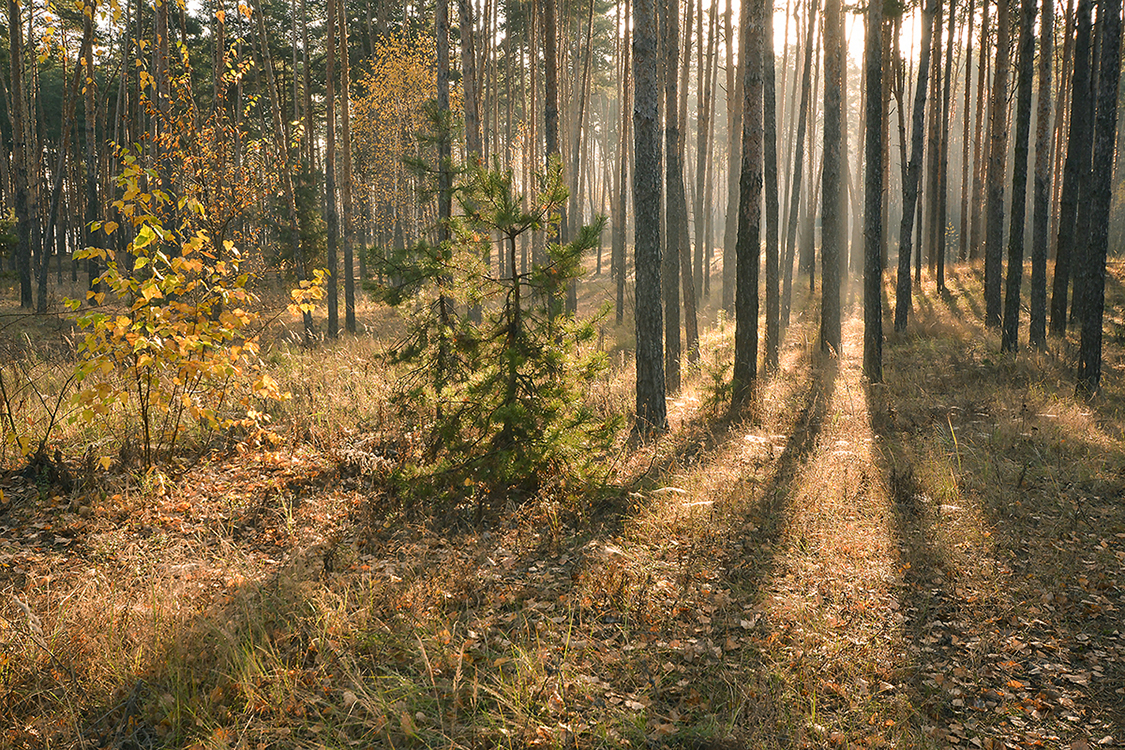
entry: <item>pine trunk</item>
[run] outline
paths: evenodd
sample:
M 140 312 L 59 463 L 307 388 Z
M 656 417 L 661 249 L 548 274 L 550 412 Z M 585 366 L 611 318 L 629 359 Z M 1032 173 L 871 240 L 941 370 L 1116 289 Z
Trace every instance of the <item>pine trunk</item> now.
M 1009 62 L 1010 0 L 999 0 L 996 63 L 991 100 L 990 149 L 988 175 L 988 196 L 985 265 L 985 280 L 986 326 L 999 327 L 1001 323 L 1001 277 L 1003 257 L 1003 229 L 1005 182 L 1007 151 L 1007 101 Z
M 757 374 L 761 213 L 763 181 L 763 54 L 767 0 L 742 0 L 743 34 L 743 105 L 742 138 L 736 263 L 735 342 L 731 410 L 732 414 L 741 414 L 753 403 Z
M 1036 10 L 1036 0 L 1023 0 L 1019 38 L 1015 146 L 1012 182 L 1012 200 L 1008 244 L 1008 265 L 1005 289 L 1005 303 L 1001 351 L 1017 351 L 1024 250 L 1024 232 L 1033 76 L 1034 72 L 1034 40 L 1033 29 Z
M 922 20 L 923 32 L 912 118 L 911 145 L 911 154 L 904 179 L 903 215 L 900 224 L 900 237 L 896 289 L 895 330 L 899 332 L 906 331 L 912 295 L 911 262 L 916 208 L 919 202 L 919 187 L 924 147 L 925 108 L 934 26 L 934 16 L 936 0 L 929 0 L 923 12 Z
M 1089 95 L 1091 74 L 1090 56 L 1091 46 L 1093 0 L 1079 0 L 1077 8 L 1077 34 L 1074 49 L 1074 61 L 1070 103 L 1069 132 L 1067 142 L 1067 152 L 1062 183 L 1050 318 L 1050 333 L 1054 336 L 1065 336 L 1067 327 L 1068 294 L 1076 229 L 1078 202 L 1083 171 L 1089 171 L 1092 145 L 1093 103 Z
M 1116 134 L 1121 35 L 1121 0 L 1105 0 L 1099 9 L 1099 24 L 1105 24 L 1102 30 L 1097 92 L 1097 112 L 1095 125 L 1090 196 L 1092 207 L 1088 258 L 1089 268 L 1086 303 L 1083 308 L 1082 331 L 1079 358 L 1077 392 L 1091 399 L 1100 390 L 1105 281 L 1109 223 L 1112 198 L 1112 175 Z
M 1038 105 L 1037 112 L 1036 157 L 1034 189 L 1034 216 L 1032 258 L 1029 337 L 1032 348 L 1044 349 L 1046 345 L 1046 270 L 1050 208 L 1051 178 L 1050 172 L 1051 152 L 1049 120 L 1051 116 L 1051 64 L 1054 53 L 1054 0 L 1043 0 L 1040 22 Z
M 635 163 L 633 173 L 635 216 L 635 245 L 634 256 L 636 283 L 635 294 L 636 364 L 636 408 L 637 430 L 643 434 L 666 430 L 667 424 L 662 348 L 660 209 L 661 205 L 661 158 L 660 127 L 657 115 L 658 88 L 657 83 L 658 68 L 656 18 L 656 0 L 634 0 L 632 49 L 634 78 L 634 135 Z
M 884 107 L 882 73 L 883 66 L 882 3 L 869 1 L 867 12 L 867 24 L 865 40 L 866 113 L 866 130 L 864 238 L 864 337 L 863 370 L 870 383 L 882 382 L 882 262 L 881 245 L 883 218 L 883 139 Z
M 821 237 L 822 285 L 820 344 L 822 351 L 840 354 L 841 341 L 841 252 L 845 245 L 846 218 L 840 212 L 844 184 L 842 172 L 844 165 L 842 118 L 843 102 L 842 97 L 845 53 L 843 39 L 842 0 L 827 0 L 824 27 L 824 59 L 825 73 L 823 126 L 824 162 L 822 180 L 822 233 Z

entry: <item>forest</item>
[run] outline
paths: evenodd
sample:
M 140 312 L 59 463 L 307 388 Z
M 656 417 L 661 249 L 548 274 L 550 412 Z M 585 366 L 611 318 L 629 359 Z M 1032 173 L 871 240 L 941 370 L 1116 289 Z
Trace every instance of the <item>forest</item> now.
M 0 27 L 0 651 L 0 748 L 857 748 L 1125 748 L 1125 143 L 1121 0 L 550 0 L 261 0 L 9 0 Z

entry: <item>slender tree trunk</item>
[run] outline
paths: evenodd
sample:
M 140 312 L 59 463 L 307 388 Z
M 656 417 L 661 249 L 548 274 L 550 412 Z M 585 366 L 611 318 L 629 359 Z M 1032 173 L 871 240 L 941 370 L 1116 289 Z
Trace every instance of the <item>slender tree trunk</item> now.
M 928 143 L 926 157 L 927 164 L 925 177 L 926 187 L 922 194 L 924 244 L 919 247 L 919 251 L 925 250 L 927 267 L 932 273 L 936 273 L 937 261 L 937 248 L 939 241 L 938 215 L 940 158 L 941 148 L 941 127 L 943 119 L 941 91 L 942 77 L 943 29 L 943 8 L 947 3 L 951 5 L 950 0 L 938 0 L 934 22 L 934 48 L 931 60 L 930 84 L 930 114 L 928 120 Z
M 1008 268 L 1005 292 L 1005 304 L 1001 350 L 1015 352 L 1018 348 L 1018 335 L 1024 250 L 1024 229 L 1026 205 L 1027 170 L 1028 166 L 1032 91 L 1034 68 L 1034 40 L 1033 29 L 1036 10 L 1036 0 L 1023 0 L 1019 39 L 1015 147 L 1012 183 L 1012 201 L 1008 245 Z
M 48 241 L 55 236 L 57 226 L 60 203 L 62 197 L 66 160 L 69 150 L 71 136 L 74 126 L 79 81 L 84 80 L 84 70 L 81 64 L 76 63 L 64 105 L 63 121 L 61 127 L 61 138 L 51 194 L 51 201 L 47 219 L 47 231 L 45 235 Z M 47 284 L 49 273 L 49 264 L 46 257 L 39 267 L 37 313 L 44 314 L 47 310 Z M 91 56 L 93 29 L 92 24 L 85 24 L 79 55 L 79 61 Z
M 1088 257 L 1090 250 L 1090 235 L 1093 219 L 1091 193 L 1093 189 L 1092 176 L 1093 169 L 1092 158 L 1096 124 L 1096 106 L 1099 83 L 1101 52 L 1106 25 L 1101 22 L 1105 6 L 1098 5 L 1099 18 L 1093 28 L 1089 88 L 1085 98 L 1088 103 L 1087 129 L 1085 155 L 1086 162 L 1079 174 L 1078 199 L 1074 240 L 1072 244 L 1070 266 L 1073 278 L 1071 299 L 1070 322 L 1081 326 L 1084 318 L 1084 307 L 1092 293 L 1088 290 L 1089 274 L 1092 266 Z
M 17 262 L 21 286 L 21 307 L 30 308 L 32 304 L 31 281 L 31 213 L 29 209 L 29 180 L 30 162 L 26 137 L 27 131 L 27 116 L 23 91 L 23 51 L 22 28 L 19 4 L 14 0 L 8 0 L 10 71 L 12 84 L 11 103 L 9 110 L 12 114 L 14 190 L 18 237 Z
M 326 205 L 328 280 L 328 336 L 337 338 L 339 331 L 338 311 L 339 301 L 338 265 L 339 227 L 337 204 L 336 167 L 336 103 L 335 88 L 336 66 L 336 0 L 328 0 L 327 9 L 326 95 L 325 103 L 326 111 L 325 196 Z
M 256 20 L 260 52 L 266 74 L 269 99 L 271 104 L 274 138 L 281 157 L 282 182 L 286 206 L 293 260 L 298 281 L 303 281 L 306 277 L 306 262 L 300 242 L 295 193 L 290 166 L 290 157 L 274 70 L 270 57 L 263 13 L 259 11 L 254 13 Z M 313 327 L 311 312 L 303 312 L 304 336 L 306 345 L 310 343 Z
M 1064 173 L 1066 150 L 1064 146 L 1064 137 L 1068 131 L 1070 106 L 1069 94 L 1072 80 L 1072 68 L 1076 19 L 1075 14 L 1074 0 L 1067 0 L 1063 29 L 1063 52 L 1061 74 L 1058 78 L 1058 91 L 1055 108 L 1057 113 L 1055 119 L 1052 152 L 1052 174 L 1058 176 Z M 1059 225 L 1060 202 L 1063 180 L 1057 178 L 1052 181 L 1051 214 L 1049 229 L 1049 255 L 1053 259 L 1056 254 Z
M 662 68 L 664 96 L 663 111 L 665 126 L 664 132 L 665 198 L 664 222 L 665 230 L 661 272 L 664 312 L 665 386 L 669 395 L 677 393 L 681 385 L 680 369 L 682 344 L 680 326 L 680 220 L 679 208 L 683 189 L 682 167 L 678 145 L 678 101 L 677 97 L 678 79 L 679 20 L 677 0 L 659 0 L 661 4 L 658 17 L 661 30 L 663 63 Z
M 693 203 L 694 229 L 694 261 L 693 278 L 697 298 L 704 294 L 704 258 L 708 254 L 705 249 L 709 244 L 706 216 L 710 209 L 706 194 L 707 186 L 706 179 L 710 165 L 709 157 L 711 121 L 711 112 L 713 108 L 713 88 L 711 84 L 711 73 L 714 62 L 715 43 L 714 24 L 717 9 L 711 7 L 711 35 L 706 48 L 704 45 L 704 14 L 701 8 L 698 15 L 697 34 L 699 38 L 697 64 L 699 82 L 697 119 L 696 182 Z
M 1051 182 L 1050 170 L 1051 154 L 1050 150 L 1051 84 L 1051 64 L 1054 53 L 1054 0 L 1043 0 L 1040 22 L 1038 107 L 1037 112 L 1036 157 L 1034 191 L 1034 214 L 1031 282 L 1030 327 L 1030 343 L 1033 348 L 1042 349 L 1046 348 L 1046 265 L 1047 261 Z
M 624 28 L 623 48 L 622 81 L 619 100 L 621 104 L 621 129 L 618 150 L 618 181 L 617 214 L 613 223 L 613 258 L 616 286 L 616 304 L 615 308 L 616 322 L 620 324 L 623 320 L 625 303 L 627 222 L 627 180 L 628 174 L 627 170 L 631 115 L 630 111 L 632 95 L 631 78 L 632 67 L 630 58 L 631 40 L 631 27 L 627 23 Z M 629 18 L 631 10 L 630 0 L 625 0 L 625 17 Z
M 1009 0 L 999 0 L 996 64 L 992 95 L 992 109 L 990 130 L 991 142 L 988 176 L 988 201 L 985 276 L 986 325 L 997 328 L 1001 322 L 1001 309 L 1000 288 L 1003 254 L 1004 193 L 1007 152 L 1007 97 L 1009 66 L 1009 21 L 1010 17 Z
M 960 222 L 958 260 L 963 262 L 968 259 L 969 225 L 969 197 L 971 192 L 969 183 L 970 131 L 972 118 L 971 99 L 971 75 L 973 50 L 974 0 L 968 0 L 966 23 L 966 63 L 964 68 L 965 94 L 963 114 L 963 127 Z
M 955 37 L 956 5 L 951 1 L 949 7 L 945 66 L 941 110 L 942 114 L 940 129 L 940 150 L 938 166 L 937 209 L 934 235 L 937 270 L 936 288 L 940 292 L 945 292 L 945 264 L 947 252 L 946 234 L 948 194 L 947 187 L 949 140 L 950 123 L 954 117 L 951 108 L 951 85 L 955 71 L 953 62 L 953 49 L 955 45 Z
M 738 63 L 734 60 L 734 29 L 732 25 L 732 8 L 735 0 L 727 0 L 724 21 L 726 36 L 726 58 L 727 62 L 726 81 L 729 143 L 727 209 L 724 234 L 722 308 L 729 312 L 734 312 L 736 281 L 736 251 L 739 220 L 738 215 L 740 174 L 733 166 L 740 163 L 740 156 L 742 124 L 743 76 L 738 74 L 744 56 L 740 55 Z
M 635 85 L 634 128 L 635 163 L 633 174 L 636 219 L 634 257 L 636 281 L 635 297 L 636 355 L 636 409 L 637 429 L 642 434 L 665 430 L 667 425 L 662 345 L 660 208 L 661 204 L 661 158 L 660 127 L 657 115 L 658 88 L 657 83 L 658 59 L 657 55 L 656 0 L 634 0 L 632 53 Z
M 470 159 L 480 159 L 482 152 L 482 142 L 479 109 L 480 101 L 474 32 L 474 12 L 471 0 L 458 0 L 461 41 L 461 58 L 465 124 L 466 148 Z
M 766 0 L 742 0 L 743 45 L 743 108 L 738 237 L 736 259 L 737 277 L 735 315 L 736 325 L 731 410 L 732 414 L 741 414 L 753 403 L 757 376 L 761 215 L 763 184 L 763 54 L 767 9 Z
M 1100 390 L 1106 265 L 1109 223 L 1112 198 L 1112 183 L 1120 70 L 1121 20 L 1121 0 L 1104 0 L 1099 9 L 1099 24 L 1102 24 L 1097 94 L 1097 111 L 1094 135 L 1093 158 L 1090 197 L 1092 206 L 1088 261 L 1090 266 L 1087 290 L 1089 296 L 1083 309 L 1082 330 L 1079 358 L 1077 393 L 1092 399 Z
M 896 287 L 895 331 L 901 332 L 906 330 L 911 303 L 912 287 L 910 270 L 915 213 L 919 202 L 919 187 L 924 147 L 925 108 L 934 24 L 935 7 L 938 0 L 928 0 L 922 15 L 922 38 L 912 119 L 911 144 L 911 157 L 904 176 L 903 214 L 900 224 L 900 238 Z
M 777 124 L 773 20 L 772 5 L 768 5 L 763 14 L 763 49 L 762 53 L 763 83 L 764 159 L 766 226 L 765 262 L 766 278 L 765 286 L 766 303 L 765 368 L 775 372 L 779 363 L 780 325 L 779 242 L 779 202 L 777 152 Z
M 882 256 L 881 252 L 882 224 L 883 136 L 884 106 L 882 74 L 883 70 L 882 3 L 869 1 L 867 12 L 867 25 L 865 38 L 866 114 L 865 212 L 864 217 L 865 250 L 864 275 L 864 341 L 863 364 L 864 374 L 871 383 L 882 382 Z
M 93 230 L 93 223 L 99 220 L 101 208 L 98 191 L 99 181 L 99 162 L 96 143 L 96 119 L 95 112 L 96 84 L 93 55 L 86 58 L 84 117 L 85 121 L 86 159 L 85 181 L 86 185 L 85 244 L 88 247 L 100 247 L 103 236 L 102 232 Z M 104 285 L 99 281 L 102 271 L 102 264 L 97 256 L 87 259 L 88 289 L 96 295 L 102 293 Z M 92 27 L 92 14 L 84 17 L 84 27 Z M 95 304 L 101 304 L 96 296 L 90 301 Z M 88 30 L 92 37 L 92 28 Z
M 804 59 L 800 85 L 801 89 L 800 107 L 797 111 L 798 121 L 795 139 L 795 153 L 790 184 L 788 223 L 784 258 L 781 265 L 783 273 L 783 288 L 779 315 L 782 328 L 788 326 L 790 315 L 794 257 L 796 249 L 800 201 L 803 180 L 805 137 L 811 93 L 811 70 L 818 0 L 809 0 L 809 17 L 806 23 L 807 31 L 804 47 Z
M 350 129 L 350 70 L 346 7 L 342 0 L 337 1 L 339 41 L 340 81 L 340 135 L 343 164 L 340 195 L 343 221 L 343 274 L 345 297 L 345 330 L 349 333 L 356 333 L 354 241 L 355 232 L 354 219 L 351 134 Z M 366 277 L 364 256 L 361 252 L 359 266 L 361 279 Z
M 1050 316 L 1050 333 L 1054 336 L 1065 336 L 1067 325 L 1067 303 L 1076 230 L 1078 202 L 1083 172 L 1089 170 L 1091 157 L 1093 104 L 1089 95 L 1091 72 L 1090 58 L 1093 0 L 1079 0 L 1077 7 L 1077 34 L 1074 49 L 1074 61 L 1070 105 L 1070 118 L 1066 160 L 1063 177 L 1058 226 L 1058 234 Z
M 984 184 L 987 160 L 987 145 L 991 141 L 986 129 L 985 104 L 988 92 L 989 48 L 989 20 L 990 0 L 982 0 L 982 22 L 980 36 L 980 50 L 978 68 L 975 134 L 973 148 L 973 177 L 970 212 L 969 243 L 969 259 L 980 258 L 980 239 L 982 214 L 984 207 Z
M 841 252 L 846 246 L 845 231 L 847 218 L 840 211 L 844 187 L 842 171 L 846 156 L 843 152 L 844 135 L 842 127 L 844 61 L 845 57 L 842 28 L 842 0 L 827 0 L 824 23 L 824 56 L 825 76 L 824 99 L 824 163 L 822 179 L 822 231 L 821 248 L 822 270 L 822 293 L 820 343 L 822 351 L 839 354 L 841 343 Z

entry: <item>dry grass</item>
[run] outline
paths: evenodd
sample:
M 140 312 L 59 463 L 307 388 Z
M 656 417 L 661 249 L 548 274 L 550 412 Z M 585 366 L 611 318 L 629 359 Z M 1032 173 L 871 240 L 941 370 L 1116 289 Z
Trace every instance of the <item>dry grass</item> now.
M 981 293 L 978 269 L 952 269 L 949 295 L 920 294 L 908 335 L 889 338 L 886 385 L 869 386 L 859 372 L 861 322 L 851 315 L 840 359 L 815 351 L 815 310 L 807 306 L 789 331 L 779 372 L 763 379 L 753 419 L 731 420 L 710 404 L 709 372 L 729 355 L 733 326 L 716 315 L 703 341 L 701 371 L 670 404 L 672 433 L 622 452 L 614 491 L 583 499 L 546 495 L 472 529 L 393 504 L 369 458 L 403 429 L 386 405 L 392 376 L 380 365 L 383 341 L 363 336 L 305 351 L 278 334 L 266 358 L 294 398 L 272 414 L 281 443 L 214 455 L 176 476 L 120 477 L 68 496 L 8 475 L 0 521 L 0 747 L 765 747 L 1076 747 L 1125 743 L 1125 668 L 1121 628 L 1125 531 L 1121 353 L 1110 333 L 1105 395 L 1093 406 L 1072 399 L 1071 341 L 1050 354 L 1003 355 L 972 306 Z M 629 366 L 619 361 L 616 376 L 591 396 L 608 411 L 630 408 Z M 620 329 L 607 322 L 603 344 L 609 351 L 631 335 L 629 317 Z M 583 305 L 605 293 L 606 279 L 591 279 Z

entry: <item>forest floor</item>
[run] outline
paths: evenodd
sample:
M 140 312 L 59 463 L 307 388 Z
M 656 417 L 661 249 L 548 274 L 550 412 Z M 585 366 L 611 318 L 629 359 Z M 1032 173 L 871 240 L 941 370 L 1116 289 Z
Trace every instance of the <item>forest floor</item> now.
M 279 350 L 269 357 L 295 388 L 284 442 L 209 454 L 175 472 L 101 478 L 98 489 L 64 493 L 13 470 L 0 483 L 0 748 L 615 747 L 756 748 L 1125 747 L 1125 376 L 1122 267 L 1111 268 L 1105 391 L 1093 404 L 1073 398 L 1075 341 L 1052 342 L 1053 352 L 999 355 L 998 335 L 982 326 L 980 268 L 954 267 L 943 295 L 925 280 L 906 335 L 887 334 L 885 385 L 869 385 L 861 375 L 862 311 L 850 298 L 840 356 L 819 353 L 812 307 L 795 317 L 784 344 L 780 370 L 764 379 L 755 417 L 732 422 L 708 407 L 710 363 L 669 404 L 672 431 L 658 440 L 628 447 L 613 470 L 617 491 L 576 503 L 545 498 L 514 507 L 484 527 L 455 523 L 391 503 L 378 482 L 387 389 L 373 345 L 345 342 L 306 358 Z M 715 316 L 703 340 L 703 363 L 729 358 L 733 325 Z

